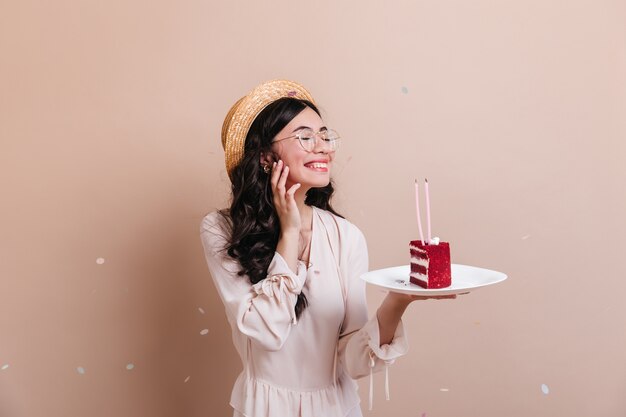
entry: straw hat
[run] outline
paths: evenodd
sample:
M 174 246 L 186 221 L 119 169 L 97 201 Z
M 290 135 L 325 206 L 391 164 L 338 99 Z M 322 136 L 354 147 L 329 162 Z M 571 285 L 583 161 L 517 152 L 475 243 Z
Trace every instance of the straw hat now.
M 221 139 L 225 154 L 225 162 L 227 171 L 230 177 L 233 170 L 241 160 L 243 156 L 245 139 L 254 120 L 264 108 L 273 102 L 284 97 L 292 97 L 307 100 L 314 103 L 312 96 L 303 86 L 295 82 L 286 80 L 272 80 L 259 85 L 233 105 L 227 114 L 222 126 Z

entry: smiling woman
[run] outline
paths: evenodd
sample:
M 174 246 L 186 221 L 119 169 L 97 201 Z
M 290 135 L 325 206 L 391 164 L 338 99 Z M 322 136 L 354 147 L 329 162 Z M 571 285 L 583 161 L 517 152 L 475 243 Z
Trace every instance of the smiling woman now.
M 329 202 L 334 190 L 330 175 L 340 135 L 325 125 L 311 95 L 299 84 L 281 79 L 262 84 L 235 103 L 227 115 L 221 130 L 227 168 L 232 184 L 232 200 L 229 208 L 208 214 L 201 223 L 201 235 L 208 266 L 218 292 L 223 302 L 243 368 L 234 386 L 230 402 L 236 416 L 260 417 L 275 416 L 361 416 L 355 379 L 368 375 L 372 384 L 372 373 L 384 369 L 408 350 L 401 317 L 409 303 L 417 298 L 390 292 L 375 315 L 368 319 L 364 282 L 359 277 L 368 270 L 368 253 L 364 236 L 358 228 L 335 211 Z
M 276 158 L 282 159 L 284 165 L 289 172 L 285 186 L 290 189 L 294 184 L 300 184 L 299 194 L 306 194 L 310 189 L 325 187 L 330 183 L 330 170 L 339 138 L 334 130 L 328 130 L 324 124 L 317 110 L 312 103 L 302 103 L 306 105 L 300 113 L 296 116 L 276 135 L 279 139 L 272 141 L 271 152 L 264 152 L 262 159 L 262 164 L 272 164 Z

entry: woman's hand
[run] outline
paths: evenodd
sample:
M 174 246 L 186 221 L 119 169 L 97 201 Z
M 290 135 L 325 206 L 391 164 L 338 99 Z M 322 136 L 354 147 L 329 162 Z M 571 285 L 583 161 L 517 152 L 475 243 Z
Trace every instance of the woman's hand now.
M 299 233 L 301 228 L 301 221 L 300 214 L 294 196 L 295 192 L 300 188 L 301 184 L 297 183 L 293 185 L 286 191 L 286 183 L 289 171 L 289 167 L 284 165 L 283 160 L 273 163 L 271 178 L 271 183 L 274 205 L 280 220 L 282 233 Z
M 414 301 L 419 300 L 438 299 L 436 300 L 445 299 L 454 299 L 458 296 L 456 294 L 444 295 L 434 295 L 430 296 L 414 295 L 407 294 L 394 292 L 389 292 L 386 297 L 389 298 L 392 303 L 401 305 L 406 304 L 407 305 Z

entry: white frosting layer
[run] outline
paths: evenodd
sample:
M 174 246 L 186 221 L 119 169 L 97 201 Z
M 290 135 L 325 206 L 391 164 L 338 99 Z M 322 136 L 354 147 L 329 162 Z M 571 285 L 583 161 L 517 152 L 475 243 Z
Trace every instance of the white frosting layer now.
M 413 244 L 410 244 L 410 250 L 415 250 L 419 252 L 426 252 L 423 249 Z
M 410 278 L 414 278 L 423 283 L 426 284 L 428 283 L 427 278 L 427 276 L 422 274 L 411 272 L 410 274 Z
M 411 263 L 414 264 L 420 265 L 425 267 L 428 268 L 429 264 L 429 263 L 428 259 L 421 258 L 411 257 Z

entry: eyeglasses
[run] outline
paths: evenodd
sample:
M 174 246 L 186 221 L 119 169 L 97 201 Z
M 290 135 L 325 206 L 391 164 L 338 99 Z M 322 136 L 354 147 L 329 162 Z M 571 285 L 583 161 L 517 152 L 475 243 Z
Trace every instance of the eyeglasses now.
M 317 138 L 323 141 L 322 143 L 331 151 L 335 151 L 339 144 L 340 135 L 334 130 L 330 129 L 326 129 L 315 132 L 312 129 L 304 128 L 294 135 L 273 141 L 274 143 L 289 139 L 297 138 L 299 141 L 303 149 L 308 152 L 313 152 L 316 146 Z

